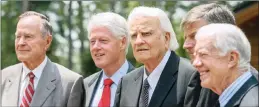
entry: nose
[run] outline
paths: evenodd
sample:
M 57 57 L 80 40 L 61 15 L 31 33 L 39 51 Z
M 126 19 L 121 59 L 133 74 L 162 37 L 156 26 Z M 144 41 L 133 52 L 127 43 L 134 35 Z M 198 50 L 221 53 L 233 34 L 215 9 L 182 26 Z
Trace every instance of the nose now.
M 183 48 L 188 50 L 189 51 L 194 48 L 194 43 L 190 41 L 186 40 L 184 43 Z
M 202 66 L 202 62 L 201 61 L 198 57 L 194 56 L 194 58 L 192 64 L 194 67 L 198 69 L 198 68 Z
M 92 49 L 95 50 L 99 50 L 100 49 L 100 45 L 99 41 L 97 41 L 92 45 Z
M 139 35 L 137 35 L 135 42 L 135 44 L 140 44 L 144 43 L 144 42 L 143 38 Z
M 20 37 L 18 40 L 18 45 L 25 45 L 25 41 L 24 37 Z

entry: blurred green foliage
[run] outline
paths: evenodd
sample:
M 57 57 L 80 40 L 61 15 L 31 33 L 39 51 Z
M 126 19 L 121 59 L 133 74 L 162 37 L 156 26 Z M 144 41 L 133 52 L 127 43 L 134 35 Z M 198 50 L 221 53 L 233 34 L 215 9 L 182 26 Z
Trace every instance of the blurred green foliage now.
M 193 7 L 202 3 L 208 3 L 204 1 L 198 2 L 199 1 L 187 3 L 175 1 L 30 1 L 24 0 L 22 1 L 1 1 L 1 69 L 19 62 L 16 57 L 14 45 L 15 33 L 17 21 L 18 16 L 25 11 L 31 10 L 39 12 L 48 16 L 53 27 L 53 41 L 47 55 L 53 62 L 59 63 L 67 67 L 72 70 L 81 74 L 85 77 L 92 74 L 96 72 L 101 69 L 96 67 L 91 57 L 88 45 L 87 31 L 86 29 L 88 21 L 91 15 L 95 14 L 99 12 L 112 11 L 118 13 L 123 16 L 127 19 L 129 13 L 134 7 L 142 5 L 149 6 L 157 7 L 162 9 L 166 11 L 173 25 L 172 25 L 177 35 L 177 38 L 180 46 L 176 53 L 180 56 L 188 58 L 188 55 L 182 47 L 184 41 L 183 34 L 180 27 L 181 18 L 175 18 L 173 17 L 179 9 L 183 12 L 179 14 L 184 14 Z M 137 68 L 143 64 L 137 63 L 133 55 L 131 45 L 129 51 L 127 55 L 127 59 Z M 221 1 L 220 3 L 226 4 L 229 6 L 228 2 Z M 70 47 L 74 49 L 69 49 L 69 45 L 70 43 L 74 46 Z M 74 54 L 69 56 L 69 51 Z M 73 64 L 70 67 L 69 64 Z M 69 9 L 71 10 L 69 14 Z M 68 60 L 70 58 L 73 60 Z M 71 37 L 71 40 L 68 38 Z

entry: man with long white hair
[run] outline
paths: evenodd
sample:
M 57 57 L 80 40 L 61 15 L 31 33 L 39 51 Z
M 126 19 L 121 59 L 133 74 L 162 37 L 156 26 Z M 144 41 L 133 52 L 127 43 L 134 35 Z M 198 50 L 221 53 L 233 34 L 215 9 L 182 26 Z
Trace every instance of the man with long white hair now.
M 158 8 L 140 6 L 133 9 L 128 17 L 128 23 L 130 31 L 130 38 L 134 56 L 138 62 L 143 63 L 144 65 L 134 70 L 122 78 L 117 90 L 115 102 L 115 107 L 125 106 L 138 107 L 136 106 L 145 107 L 166 107 L 170 106 L 175 107 L 183 107 L 187 96 L 186 93 L 189 82 L 195 72 L 194 68 L 188 60 L 180 57 L 176 55 L 175 50 L 179 47 L 171 22 L 166 13 L 162 10 Z
M 258 82 L 256 78 L 252 74 L 250 71 L 251 51 L 251 47 L 249 42 L 244 33 L 237 27 L 233 25 L 229 24 L 210 24 L 200 28 L 197 33 L 195 37 L 196 41 L 196 45 L 194 49 L 194 57 L 193 64 L 200 74 L 201 84 L 202 87 L 211 89 L 214 92 L 219 95 L 219 103 L 214 106 L 221 107 L 258 107 Z

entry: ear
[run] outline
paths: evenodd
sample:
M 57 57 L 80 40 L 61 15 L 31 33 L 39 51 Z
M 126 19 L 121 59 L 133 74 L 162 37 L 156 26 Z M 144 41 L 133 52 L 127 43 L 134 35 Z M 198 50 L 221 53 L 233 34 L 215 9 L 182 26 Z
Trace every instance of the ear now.
M 125 50 L 126 48 L 127 41 L 126 37 L 122 37 L 120 44 L 120 48 L 121 50 Z
M 239 61 L 239 57 L 240 57 L 238 52 L 236 51 L 232 51 L 229 53 L 230 55 L 228 59 L 228 63 L 229 61 L 228 66 L 230 68 L 231 68 L 238 65 Z
M 52 40 L 52 35 L 47 35 L 46 40 L 46 45 L 45 50 L 47 51 L 51 44 Z
M 169 32 L 165 32 L 165 44 L 168 49 L 169 49 L 170 40 L 171 36 Z

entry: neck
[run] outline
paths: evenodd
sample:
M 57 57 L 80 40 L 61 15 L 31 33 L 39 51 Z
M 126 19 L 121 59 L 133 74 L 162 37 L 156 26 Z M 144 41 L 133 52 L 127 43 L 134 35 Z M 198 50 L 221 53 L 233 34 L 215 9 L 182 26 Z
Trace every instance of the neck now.
M 45 54 L 44 56 L 38 57 L 37 60 L 27 61 L 23 61 L 24 64 L 28 69 L 33 70 L 37 67 L 44 61 L 45 57 Z
M 105 68 L 103 68 L 104 72 L 106 75 L 106 76 L 111 77 L 116 71 L 120 69 L 120 68 L 124 63 L 126 59 L 125 58 L 124 56 L 123 58 L 119 58 L 119 60 L 118 61 L 113 63 Z
M 224 90 L 230 86 L 235 80 L 243 74 L 243 72 L 241 72 L 236 69 L 236 70 L 229 71 L 231 72 L 228 76 L 223 79 L 222 80 L 219 86 L 217 86 L 213 88 L 212 87 L 212 92 L 213 90 L 216 94 L 221 95 L 224 91 Z
M 166 51 L 162 53 L 157 57 L 156 57 L 153 59 L 148 60 L 145 64 L 144 62 L 145 67 L 147 71 L 146 73 L 149 75 L 149 74 L 153 72 L 153 71 L 159 64 L 161 62 L 167 51 Z

